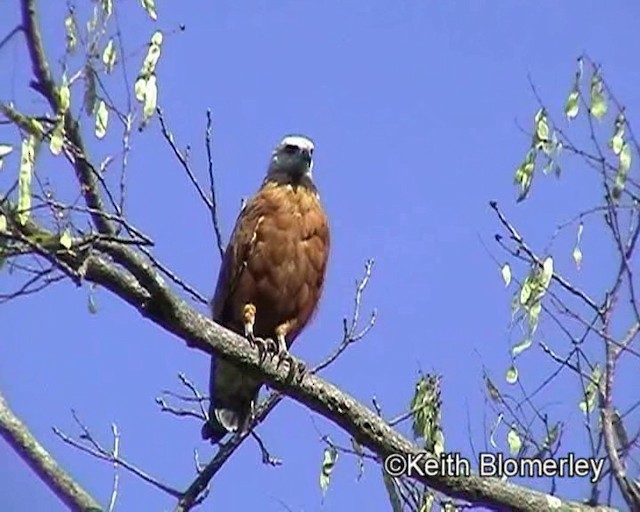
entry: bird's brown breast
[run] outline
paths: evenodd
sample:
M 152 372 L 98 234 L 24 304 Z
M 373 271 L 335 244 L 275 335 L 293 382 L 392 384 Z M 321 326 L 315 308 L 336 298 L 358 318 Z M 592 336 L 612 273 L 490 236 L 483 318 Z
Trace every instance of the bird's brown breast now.
M 289 322 L 287 344 L 290 345 L 310 320 L 318 304 L 322 291 L 330 246 L 330 236 L 327 218 L 316 192 L 305 187 L 267 182 L 247 205 L 240 215 L 223 261 L 213 302 L 214 320 L 238 332 L 242 332 L 242 307 L 248 303 L 253 303 L 257 309 L 254 332 L 257 337 L 274 338 L 276 327 Z

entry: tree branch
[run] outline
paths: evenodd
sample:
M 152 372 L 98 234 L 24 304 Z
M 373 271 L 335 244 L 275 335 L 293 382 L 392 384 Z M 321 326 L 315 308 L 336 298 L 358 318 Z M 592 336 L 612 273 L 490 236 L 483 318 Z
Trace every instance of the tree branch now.
M 93 512 L 103 510 L 92 496 L 85 491 L 72 477 L 61 468 L 53 458 L 35 438 L 28 429 L 15 415 L 11 410 L 4 397 L 0 394 L 0 434 L 40 478 L 56 495 L 66 505 L 73 510 Z

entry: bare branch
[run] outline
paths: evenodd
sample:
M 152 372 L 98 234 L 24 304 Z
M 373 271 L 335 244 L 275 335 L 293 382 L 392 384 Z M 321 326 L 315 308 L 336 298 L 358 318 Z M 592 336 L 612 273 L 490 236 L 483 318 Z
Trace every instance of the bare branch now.
M 15 415 L 11 410 L 4 397 L 0 393 L 0 434 L 5 440 L 62 502 L 73 510 L 99 512 L 102 508 L 89 493 L 82 488 L 76 481 L 61 468 L 53 458 L 35 438 L 28 429 Z

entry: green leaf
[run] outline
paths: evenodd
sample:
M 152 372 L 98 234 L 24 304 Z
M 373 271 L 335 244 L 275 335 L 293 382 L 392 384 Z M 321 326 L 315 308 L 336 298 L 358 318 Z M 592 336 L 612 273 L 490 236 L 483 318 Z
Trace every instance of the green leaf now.
M 538 111 L 535 116 L 535 123 L 537 142 L 545 142 L 549 140 L 549 129 L 548 122 L 545 109 L 541 107 Z
M 60 87 L 58 92 L 59 102 L 59 114 L 63 115 L 67 112 L 70 106 L 70 90 L 66 75 L 63 74 L 62 83 Z
M 501 395 L 498 389 L 488 376 L 488 375 L 484 374 L 485 387 L 486 387 L 489 396 L 492 401 L 497 402 L 501 402 Z
M 591 85 L 591 113 L 596 119 L 600 120 L 607 112 L 607 106 L 604 94 L 604 88 L 602 80 L 598 71 L 596 70 L 592 76 Z
M 621 111 L 616 118 L 614 125 L 614 133 L 608 144 L 614 153 L 614 154 L 619 155 L 623 147 L 624 142 L 625 124 L 625 117 Z
M 113 11 L 113 5 L 112 0 L 102 0 L 101 2 L 103 11 L 107 19 L 110 17 Z
M 491 431 L 489 440 L 491 445 L 494 449 L 498 449 L 498 447 L 495 441 L 495 434 L 502 421 L 503 417 L 503 413 L 500 413 L 497 418 L 496 422 Z
M 527 197 L 531 186 L 535 165 L 536 152 L 534 148 L 530 148 L 522 164 L 517 169 L 514 178 L 514 183 L 520 187 L 520 193 L 517 200 L 519 202 L 523 200 Z
M 501 273 L 504 283 L 505 281 L 505 286 L 509 286 L 511 279 L 512 276 L 511 271 L 509 264 L 505 263 L 502 267 L 501 269 Z
M 0 232 L 6 232 L 7 230 L 7 221 L 6 217 L 2 214 L 0 214 Z
M 147 77 L 141 77 L 136 80 L 134 87 L 135 96 L 138 101 L 143 102 L 145 98 L 145 94 L 147 81 Z
M 142 6 L 145 10 L 151 19 L 155 21 L 157 20 L 157 14 L 155 6 L 155 1 L 153 0 L 140 0 L 140 2 Z
M 517 368 L 513 365 L 511 365 L 507 371 L 506 374 L 506 381 L 510 384 L 514 384 L 517 382 L 518 378 L 518 372 Z
M 19 174 L 17 216 L 18 222 L 23 225 L 26 223 L 30 216 L 31 202 L 31 186 L 35 157 L 36 136 L 31 135 L 22 141 L 22 150 Z
M 543 263 L 543 267 L 541 279 L 541 284 L 545 291 L 548 287 L 552 278 L 553 274 L 554 265 L 553 264 L 553 258 L 549 256 L 545 259 Z
M 13 151 L 13 147 L 11 145 L 1 144 L 0 142 L 0 170 L 2 169 L 3 163 L 3 158 L 9 154 Z
M 67 229 L 61 234 L 59 242 L 61 246 L 67 249 L 70 249 L 72 244 L 72 237 L 70 231 Z
M 320 480 L 320 484 L 322 491 L 323 496 L 325 495 L 330 481 L 331 474 L 335 466 L 338 457 L 338 453 L 336 448 L 332 446 L 329 446 L 324 449 L 323 458 L 321 469 Z
M 431 512 L 432 509 L 435 502 L 435 497 L 433 492 L 429 491 L 427 491 L 423 497 L 423 501 L 419 509 L 419 512 Z
M 101 139 L 105 136 L 108 124 L 109 112 L 104 101 L 100 100 L 96 113 L 95 126 L 95 134 L 97 138 Z
M 564 111 L 566 115 L 569 120 L 576 118 L 579 112 L 579 108 L 580 92 L 578 86 L 576 85 L 571 92 L 568 97 L 565 107 Z
M 103 52 L 102 61 L 105 67 L 105 70 L 107 74 L 111 73 L 114 68 L 116 61 L 117 56 L 115 47 L 113 39 L 109 39 L 109 40 Z
M 507 441 L 509 446 L 510 453 L 515 456 L 519 453 L 522 446 L 522 441 L 519 436 L 517 431 L 513 425 L 508 433 L 507 437 Z
M 594 411 L 596 400 L 598 393 L 598 389 L 602 376 L 602 371 L 599 365 L 596 365 L 593 370 L 590 379 L 585 387 L 585 390 L 583 400 L 580 401 L 579 406 L 580 410 L 586 415 L 587 415 Z
M 77 26 L 73 14 L 68 14 L 65 18 L 66 44 L 67 51 L 70 53 L 73 53 L 77 45 Z
M 98 310 L 98 308 L 93 291 L 91 289 L 88 296 L 88 309 L 91 314 L 97 314 Z
M 94 6 L 92 18 L 88 21 L 86 25 L 87 27 L 87 32 L 90 34 L 94 32 L 96 28 L 98 22 L 99 8 L 99 7 L 96 3 Z
M 49 146 L 50 150 L 53 155 L 57 156 L 61 153 L 64 142 L 64 118 L 59 119 L 50 135 L 50 141 Z
M 528 337 L 523 339 L 520 343 L 514 346 L 511 351 L 512 355 L 514 358 L 526 350 L 532 345 L 532 340 Z
M 152 36 L 148 50 L 139 73 L 139 77 L 147 78 L 154 72 L 161 53 L 161 47 L 163 40 L 163 35 L 161 31 L 156 31 Z
M 438 376 L 431 375 L 421 376 L 416 384 L 414 395 L 410 403 L 410 409 L 412 413 L 412 426 L 413 434 L 415 439 L 424 439 L 424 446 L 428 451 L 437 453 L 443 448 L 444 438 L 441 434 L 440 417 L 440 381 Z
M 573 258 L 576 265 L 577 270 L 580 270 L 583 257 L 583 254 L 580 248 L 576 245 L 573 250 L 572 253 L 572 258 Z
M 527 308 L 528 318 L 529 336 L 532 337 L 536 331 L 538 326 L 539 320 L 540 315 L 542 307 L 541 301 L 542 300 L 538 299 L 530 305 L 528 309 Z
M 3 144 L 0 143 L 0 158 L 3 158 L 9 154 L 13 151 L 13 147 L 11 145 Z
M 523 283 L 520 292 L 520 305 L 526 305 L 529 301 L 532 295 L 532 287 L 531 278 L 527 277 Z
M 157 93 L 158 95 L 156 75 L 151 75 L 147 81 L 145 89 L 145 95 L 143 111 L 143 118 L 144 122 L 148 121 L 152 117 L 156 110 L 157 104 Z
M 612 191 L 612 194 L 615 199 L 619 199 L 620 196 L 625 187 L 627 178 L 631 165 L 631 150 L 629 144 L 625 142 L 622 147 L 619 156 L 619 163 L 614 182 L 614 187 Z

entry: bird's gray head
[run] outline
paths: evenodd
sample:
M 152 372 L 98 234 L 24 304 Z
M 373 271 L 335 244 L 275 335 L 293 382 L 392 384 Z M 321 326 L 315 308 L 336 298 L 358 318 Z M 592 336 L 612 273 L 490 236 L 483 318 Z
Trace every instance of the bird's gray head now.
M 312 177 L 314 143 L 310 138 L 300 135 L 286 135 L 279 143 L 273 151 L 268 173 L 268 177 L 285 179 L 290 182 L 299 183 L 302 181 L 309 181 Z

